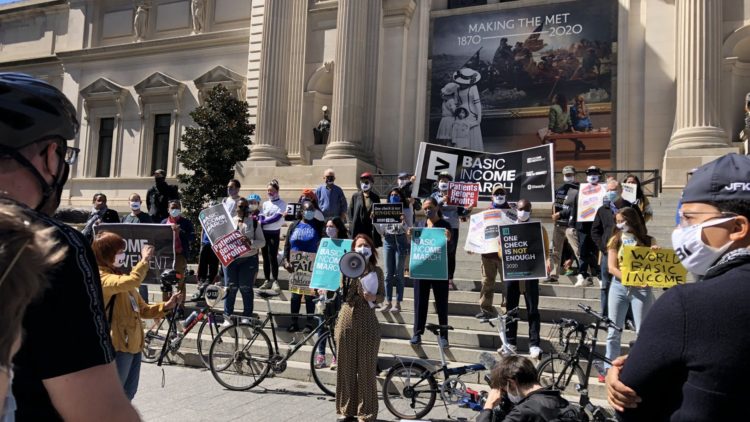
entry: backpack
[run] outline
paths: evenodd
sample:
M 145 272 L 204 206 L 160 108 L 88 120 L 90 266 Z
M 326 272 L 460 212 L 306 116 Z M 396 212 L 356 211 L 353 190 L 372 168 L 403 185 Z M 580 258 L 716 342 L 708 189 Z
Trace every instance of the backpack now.
M 570 403 L 565 407 L 561 408 L 557 418 L 552 419 L 547 422 L 586 422 L 590 421 L 588 417 L 580 406 L 576 404 Z

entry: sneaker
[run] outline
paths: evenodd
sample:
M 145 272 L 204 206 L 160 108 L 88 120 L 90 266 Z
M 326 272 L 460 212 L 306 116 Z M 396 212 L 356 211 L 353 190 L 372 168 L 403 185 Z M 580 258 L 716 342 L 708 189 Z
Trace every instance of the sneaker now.
M 539 359 L 542 353 L 542 349 L 540 347 L 536 346 L 532 346 L 531 348 L 530 346 L 530 358 L 533 359 Z
M 297 332 L 299 331 L 299 327 L 295 324 L 292 324 L 287 328 L 287 332 L 294 333 L 292 332 Z
M 401 311 L 401 302 L 396 302 L 396 304 L 392 307 L 391 312 L 393 312 L 397 313 Z
M 595 279 L 598 284 L 599 288 L 601 289 L 603 287 L 603 283 L 601 279 L 602 278 L 596 277 L 591 277 L 592 283 L 593 285 L 593 280 Z
M 336 369 L 337 365 L 337 358 L 334 356 L 331 362 L 330 369 L 332 370 Z
M 438 338 L 438 342 L 439 346 L 443 348 L 447 348 L 449 347 L 449 343 L 447 338 L 441 336 L 441 337 Z
M 243 324 L 250 324 L 252 320 L 248 317 L 244 317 L 240 319 L 240 322 Z
M 392 306 L 391 307 L 391 302 L 387 302 L 383 308 L 379 310 L 382 312 L 387 312 L 391 310 Z
M 221 328 L 229 327 L 233 325 L 235 325 L 230 317 L 225 317 L 223 323 L 221 324 Z
M 450 280 L 448 281 L 449 285 L 449 290 L 456 291 L 457 289 L 456 285 L 454 284 L 453 280 Z
M 266 280 L 258 289 L 265 290 L 271 289 L 272 283 L 272 281 L 270 280 Z
M 271 289 L 278 293 L 282 292 L 281 291 L 281 289 L 278 283 L 279 282 L 275 280 L 272 282 L 272 286 Z
M 590 276 L 585 279 L 585 287 L 589 287 L 593 286 L 594 283 L 593 280 L 595 278 Z
M 634 322 L 628 319 L 628 320 L 625 321 L 625 329 L 631 331 L 635 331 L 635 327 Z
M 415 345 L 420 345 L 422 341 L 421 340 L 421 335 L 415 335 L 411 338 L 410 343 L 410 344 Z
M 315 361 L 314 364 L 315 368 L 322 368 L 326 366 L 326 362 L 325 355 L 321 354 L 319 354 L 315 357 Z
M 493 317 L 494 316 L 490 313 L 484 310 L 482 310 L 477 314 L 476 313 L 475 318 L 480 319 L 489 319 Z
M 576 282 L 574 285 L 574 287 L 583 287 L 585 282 L 585 278 L 582 274 L 578 274 L 576 277 Z
M 503 356 L 508 356 L 515 355 L 517 352 L 517 346 L 513 345 L 508 345 L 507 348 L 501 347 L 497 349 L 497 352 Z
M 559 282 L 558 277 L 550 277 L 543 281 L 546 283 L 557 283 Z

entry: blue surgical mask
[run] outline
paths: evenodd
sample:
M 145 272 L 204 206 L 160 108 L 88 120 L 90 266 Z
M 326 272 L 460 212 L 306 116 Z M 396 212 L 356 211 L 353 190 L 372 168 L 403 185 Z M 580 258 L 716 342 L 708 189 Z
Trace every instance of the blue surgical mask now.
M 606 199 L 610 200 L 608 201 L 610 202 L 614 202 L 618 197 L 618 193 L 615 191 L 607 191 L 606 194 Z
M 303 218 L 306 220 L 313 220 L 315 215 L 315 212 L 312 210 L 305 210 L 303 214 Z
M 401 200 L 400 196 L 396 195 L 391 195 L 389 198 L 389 202 L 392 203 L 400 203 L 401 201 Z
M 180 216 L 181 214 L 181 210 L 179 209 L 173 209 L 170 211 L 170 215 L 174 218 L 176 218 Z
M 431 209 L 427 209 L 429 210 L 425 210 L 425 216 L 428 218 L 430 218 L 435 215 L 435 210 Z

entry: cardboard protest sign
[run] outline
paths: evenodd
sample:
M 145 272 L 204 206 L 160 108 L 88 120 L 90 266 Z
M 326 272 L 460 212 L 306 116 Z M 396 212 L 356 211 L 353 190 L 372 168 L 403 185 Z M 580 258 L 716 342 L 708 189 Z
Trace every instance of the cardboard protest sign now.
M 447 205 L 453 205 L 468 208 L 476 207 L 478 202 L 480 187 L 479 183 L 449 182 Z
M 466 237 L 464 248 L 466 251 L 480 254 L 492 252 L 488 247 L 488 242 L 485 241 L 485 219 L 483 213 L 479 213 L 470 216 L 470 221 L 469 230 Z M 497 252 L 498 248 L 495 248 L 495 252 Z M 496 246 L 498 242 L 494 242 Z
M 470 225 L 464 248 L 468 251 L 481 254 L 490 253 L 499 253 L 499 248 L 498 239 L 500 231 L 499 226 L 503 224 L 513 224 L 517 219 L 515 210 L 509 210 L 492 209 L 470 216 Z
M 646 286 L 658 288 L 667 288 L 686 283 L 687 270 L 683 267 L 673 249 L 661 248 L 653 251 L 650 247 L 632 246 L 623 246 L 623 255 L 621 263 L 622 277 L 621 283 L 625 286 L 641 287 Z
M 161 273 L 168 269 L 173 269 L 175 257 L 174 246 L 174 234 L 171 225 L 163 224 L 101 224 L 94 227 L 94 233 L 109 232 L 120 235 L 126 241 L 126 260 L 122 270 L 128 272 L 141 260 L 141 250 L 146 244 L 154 246 L 154 256 L 149 263 L 149 271 L 145 281 L 152 283 L 159 283 Z
M 301 210 L 301 204 L 299 203 L 287 203 L 286 212 L 284 217 L 285 221 L 295 221 L 297 213 Z
M 622 183 L 622 193 L 621 195 L 623 199 L 631 203 L 635 203 L 637 196 L 637 185 L 628 183 Z
M 601 183 L 595 185 L 593 184 L 585 183 L 580 185 L 580 189 L 578 195 L 578 209 L 577 222 L 593 222 L 595 218 L 598 208 L 602 206 L 605 194 L 606 194 L 606 185 Z
M 373 203 L 373 223 L 382 224 L 388 224 L 399 223 L 401 220 L 401 216 L 403 213 L 403 203 Z
M 315 295 L 314 291 L 310 286 L 310 285 L 316 253 L 312 253 L 295 251 L 296 252 L 291 252 L 290 261 L 294 272 L 290 275 L 289 282 L 289 288 L 290 292 L 305 295 Z
M 310 288 L 330 290 L 333 291 L 339 288 L 341 276 L 339 265 L 339 261 L 344 254 L 350 251 L 353 241 L 348 239 L 340 239 L 322 238 L 314 262 L 310 284 Z
M 199 214 L 199 220 L 208 238 L 214 252 L 223 266 L 227 266 L 237 259 L 249 255 L 251 245 L 247 237 L 237 231 L 229 214 L 225 207 L 221 204 L 202 210 Z
M 447 240 L 445 228 L 412 228 L 410 260 L 409 265 L 410 273 L 410 277 L 414 279 L 437 280 L 448 280 L 447 255 Z
M 501 226 L 501 245 L 503 280 L 512 280 L 542 279 L 547 277 L 546 258 L 541 222 L 531 222 Z

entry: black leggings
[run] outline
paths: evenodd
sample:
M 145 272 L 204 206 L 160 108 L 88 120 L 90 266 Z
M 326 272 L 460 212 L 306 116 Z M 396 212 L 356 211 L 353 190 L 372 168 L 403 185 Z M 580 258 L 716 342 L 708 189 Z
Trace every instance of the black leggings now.
M 219 267 L 219 260 L 212 249 L 210 244 L 202 244 L 201 246 L 198 265 L 198 280 L 212 283 L 215 279 L 218 273 Z
M 268 232 L 264 231 L 263 233 L 265 238 L 265 246 L 261 249 L 263 260 L 263 268 L 265 280 L 278 280 L 278 274 L 279 270 L 278 257 L 280 235 L 280 231 Z
M 529 330 L 529 345 L 539 347 L 540 345 L 540 327 L 539 298 L 539 280 L 524 280 L 525 286 L 524 298 L 525 298 Z M 508 310 L 512 310 L 518 306 L 521 294 L 519 280 L 505 280 L 507 296 L 506 299 L 506 305 Z M 517 345 L 517 331 L 518 323 L 508 324 L 507 331 L 507 338 L 509 343 L 513 345 Z
M 456 257 L 459 235 L 459 228 L 451 228 L 451 240 L 447 243 L 448 249 L 448 279 L 453 281 L 456 265 Z

